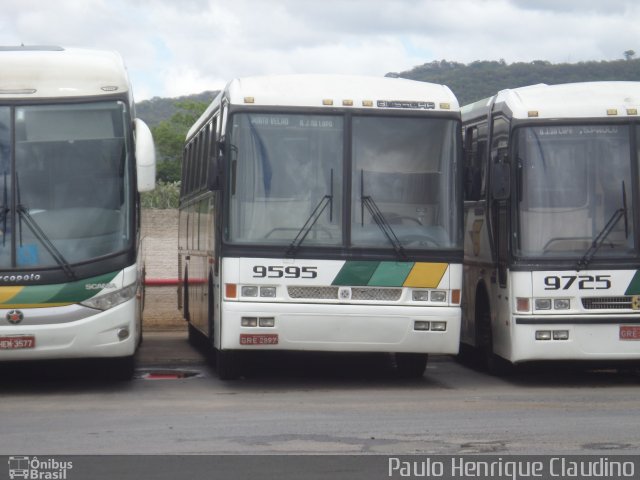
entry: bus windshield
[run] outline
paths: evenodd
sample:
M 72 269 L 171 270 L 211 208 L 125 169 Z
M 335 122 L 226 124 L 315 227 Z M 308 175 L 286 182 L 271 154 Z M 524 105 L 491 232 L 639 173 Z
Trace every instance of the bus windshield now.
M 456 207 L 457 192 L 454 175 L 457 156 L 456 132 L 459 127 L 456 121 L 444 119 L 409 117 L 355 117 L 353 121 L 352 156 L 352 198 L 351 209 L 352 241 L 355 246 L 384 248 L 389 246 L 389 240 L 377 224 L 374 212 L 378 211 L 403 248 L 458 248 L 458 211 Z M 373 204 L 376 208 L 368 208 L 367 204 Z
M 637 252 L 634 241 L 635 237 L 633 191 L 636 183 L 633 179 L 632 156 L 629 126 L 616 124 L 576 125 L 525 127 L 517 130 L 516 139 L 518 224 L 516 246 L 516 254 L 522 257 L 583 258 L 592 247 L 594 240 L 599 242 L 596 258 L 636 256 Z
M 458 154 L 456 136 L 459 125 L 455 120 L 423 117 L 352 116 L 352 129 L 346 129 L 346 118 L 337 115 L 239 113 L 233 116 L 229 145 L 230 169 L 230 214 L 227 237 L 233 243 L 289 245 L 304 241 L 304 246 L 345 246 L 347 237 L 351 239 L 349 247 L 371 247 L 384 249 L 411 248 L 460 248 L 455 182 L 453 178 Z M 344 152 L 345 132 L 351 130 L 351 152 Z M 347 160 L 351 179 L 349 190 L 343 181 Z M 343 232 L 345 213 L 350 215 L 349 232 Z M 350 191 L 350 198 L 343 198 L 343 191 Z
M 2 206 L 0 221 L 0 269 L 15 268 L 21 269 L 62 267 L 122 251 L 131 244 L 130 207 L 132 200 L 127 142 L 128 138 L 125 103 L 113 102 L 78 104 L 34 105 L 0 108 L 0 199 Z

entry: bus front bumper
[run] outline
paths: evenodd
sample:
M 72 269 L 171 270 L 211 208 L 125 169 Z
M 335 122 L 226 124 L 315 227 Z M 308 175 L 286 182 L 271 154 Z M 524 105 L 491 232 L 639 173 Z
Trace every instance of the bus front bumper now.
M 29 324 L 29 314 L 37 314 L 41 319 L 48 314 L 56 318 L 60 318 L 60 310 L 67 307 L 53 307 L 22 310 L 26 320 L 16 325 L 9 325 L 4 322 L 0 327 L 0 361 L 42 360 L 49 359 L 126 357 L 134 354 L 139 340 L 140 328 L 136 319 L 138 311 L 135 298 L 106 311 L 92 310 L 93 314 L 81 319 L 67 322 Z M 4 319 L 10 310 L 0 310 L 0 319 Z M 129 332 L 125 339 L 125 330 Z
M 513 333 L 513 346 L 510 359 L 513 363 L 543 360 L 555 360 L 602 361 L 606 360 L 615 361 L 640 360 L 640 322 L 637 315 L 607 315 L 609 316 L 569 318 L 556 317 L 516 318 Z
M 457 354 L 459 346 L 461 312 L 459 307 L 424 307 L 361 305 L 323 305 L 314 313 L 306 311 L 311 305 L 237 302 L 223 302 L 223 320 L 220 348 L 233 350 L 246 349 L 295 350 L 350 352 L 391 352 Z

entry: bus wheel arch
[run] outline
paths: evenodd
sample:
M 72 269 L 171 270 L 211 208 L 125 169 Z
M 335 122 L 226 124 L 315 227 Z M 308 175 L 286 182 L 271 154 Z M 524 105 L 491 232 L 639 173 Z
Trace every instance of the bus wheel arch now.
M 480 350 L 486 346 L 490 339 L 486 336 L 491 334 L 491 310 L 488 292 L 484 283 L 480 282 L 476 288 L 474 311 L 475 339 L 475 347 Z
M 491 306 L 487 289 L 484 283 L 480 283 L 476 290 L 475 316 L 476 342 L 480 365 L 488 371 L 491 375 L 501 376 L 509 374 L 513 369 L 513 365 L 509 362 L 495 353 L 493 346 L 493 331 L 491 310 Z

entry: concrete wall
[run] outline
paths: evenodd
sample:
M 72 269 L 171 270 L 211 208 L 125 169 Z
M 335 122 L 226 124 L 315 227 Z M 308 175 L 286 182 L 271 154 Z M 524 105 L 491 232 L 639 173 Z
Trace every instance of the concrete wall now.
M 141 229 L 143 253 L 145 263 L 147 279 L 176 279 L 178 275 L 177 258 L 178 210 L 166 210 L 144 209 L 142 213 Z M 163 330 L 186 329 L 186 324 L 177 308 L 177 286 L 147 286 L 144 316 L 144 328 L 148 330 Z

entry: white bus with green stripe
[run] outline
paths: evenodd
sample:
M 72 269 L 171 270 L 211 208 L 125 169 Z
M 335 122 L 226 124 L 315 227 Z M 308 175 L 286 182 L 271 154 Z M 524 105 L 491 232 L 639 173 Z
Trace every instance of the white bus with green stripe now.
M 500 373 L 514 364 L 539 361 L 590 361 L 598 366 L 611 362 L 636 364 L 640 359 L 640 242 L 638 234 L 640 215 L 639 167 L 640 125 L 640 82 L 589 82 L 559 85 L 536 85 L 502 91 L 493 96 L 462 108 L 465 149 L 465 253 L 462 344 L 476 348 L 488 369 Z
M 193 341 L 204 337 L 215 350 L 218 373 L 223 379 L 241 376 L 246 351 L 273 350 L 331 352 L 393 352 L 399 370 L 405 375 L 422 376 L 429 354 L 456 354 L 459 346 L 462 245 L 460 116 L 457 100 L 447 87 L 402 79 L 322 75 L 294 75 L 236 79 L 229 83 L 189 131 L 184 149 L 179 242 L 180 303 Z
M 152 189 L 155 181 L 155 155 L 149 128 L 135 116 L 133 99 L 125 67 L 119 55 L 111 52 L 55 47 L 0 47 L 0 203 L 0 361 L 38 360 L 80 358 L 113 358 L 113 368 L 126 376 L 132 373 L 134 355 L 141 339 L 142 281 L 139 228 L 140 223 L 139 192 Z

